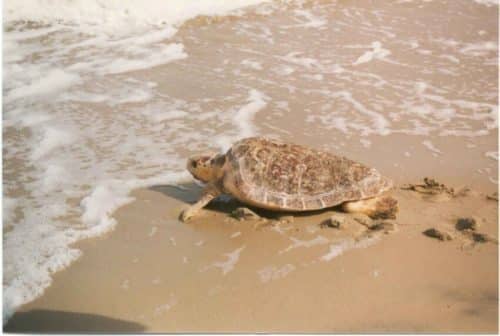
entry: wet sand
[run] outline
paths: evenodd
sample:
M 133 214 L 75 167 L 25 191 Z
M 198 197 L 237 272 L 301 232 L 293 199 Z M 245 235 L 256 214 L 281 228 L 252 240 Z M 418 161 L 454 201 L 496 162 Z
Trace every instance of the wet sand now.
M 64 331 L 141 332 L 336 332 L 498 332 L 498 244 L 473 242 L 455 228 L 457 217 L 473 216 L 479 219 L 479 231 L 497 237 L 497 202 L 478 192 L 452 198 L 443 195 L 424 197 L 415 191 L 397 190 L 393 193 L 401 205 L 394 232 L 373 232 L 368 239 L 363 226 L 352 225 L 342 229 L 323 227 L 319 224 L 335 212 L 331 210 L 279 220 L 280 215 L 259 212 L 270 221 L 237 221 L 227 214 L 238 205 L 234 202 L 216 202 L 198 218 L 186 224 L 177 221 L 176 217 L 185 204 L 195 200 L 201 190 L 195 184 L 188 184 L 182 187 L 158 186 L 133 192 L 136 201 L 116 211 L 115 217 L 119 223 L 115 231 L 102 237 L 81 242 L 76 246 L 82 249 L 84 255 L 69 268 L 55 275 L 53 284 L 42 297 L 26 305 L 14 315 L 5 328 L 9 332 L 60 332 Z M 341 255 L 325 260 L 335 242 L 357 235 L 360 246 L 347 248 Z M 421 234 L 428 228 L 447 230 L 455 237 L 450 241 L 441 241 Z

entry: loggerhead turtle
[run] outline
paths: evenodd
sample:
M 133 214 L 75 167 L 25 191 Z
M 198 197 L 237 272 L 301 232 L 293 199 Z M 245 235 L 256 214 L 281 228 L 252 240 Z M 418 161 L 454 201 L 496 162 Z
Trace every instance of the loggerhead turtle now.
M 373 218 L 394 218 L 398 210 L 397 201 L 390 197 L 380 195 L 392 188 L 392 181 L 382 176 L 378 171 L 351 160 L 326 152 L 294 144 L 284 143 L 280 141 L 263 137 L 252 137 L 238 141 L 224 154 L 194 156 L 188 159 L 187 168 L 196 179 L 206 183 L 202 197 L 194 204 L 181 213 L 180 219 L 185 221 L 192 217 L 213 199 L 223 193 L 229 194 L 244 203 L 261 208 L 284 211 L 310 211 L 341 205 L 344 211 L 363 213 Z

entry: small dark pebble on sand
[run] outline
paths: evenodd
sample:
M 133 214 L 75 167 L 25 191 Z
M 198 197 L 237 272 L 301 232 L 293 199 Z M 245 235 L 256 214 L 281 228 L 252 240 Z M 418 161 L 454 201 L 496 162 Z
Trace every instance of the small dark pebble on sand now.
M 442 241 L 451 240 L 453 239 L 452 235 L 449 233 L 445 231 L 434 228 L 430 228 L 423 232 L 423 234 L 429 237 L 436 238 Z
M 473 230 L 473 231 L 477 230 L 479 226 L 478 221 L 474 218 L 470 217 L 466 217 L 464 218 L 459 218 L 455 226 L 457 230 L 461 231 L 468 230 Z
M 320 223 L 320 227 L 323 228 L 333 228 L 340 229 L 342 226 L 343 221 L 338 218 L 332 217 L 330 218 L 329 218 Z
M 383 231 L 387 233 L 395 230 L 396 226 L 395 227 L 395 223 L 388 221 L 378 221 L 380 222 L 375 222 L 375 224 L 368 228 L 371 230 L 376 231 Z
M 492 243 L 498 244 L 498 240 L 495 238 L 487 234 L 469 231 L 470 232 L 466 232 L 466 235 L 470 237 L 474 242 L 481 243 L 491 242 Z
M 498 198 L 498 192 L 494 192 L 493 194 L 489 195 L 488 195 L 485 197 L 490 200 L 497 201 L 497 203 L 499 199 Z

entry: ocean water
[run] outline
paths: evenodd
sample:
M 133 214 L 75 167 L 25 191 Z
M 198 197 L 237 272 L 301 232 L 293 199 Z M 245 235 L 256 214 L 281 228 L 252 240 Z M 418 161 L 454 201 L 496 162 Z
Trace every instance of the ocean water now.
M 366 158 L 381 146 L 399 139 L 412 143 L 388 163 L 380 162 L 382 168 L 395 173 L 405 164 L 418 167 L 411 159 L 426 156 L 439 167 L 455 167 L 446 140 L 451 139 L 472 158 L 465 173 L 475 172 L 479 182 L 497 186 L 498 137 L 498 2 L 481 0 L 413 1 L 271 1 L 245 0 L 226 2 L 210 0 L 186 1 L 85 1 L 11 0 L 4 3 L 3 74 L 3 170 L 4 322 L 19 306 L 41 295 L 51 282 L 51 274 L 71 264 L 81 253 L 71 243 L 108 232 L 116 225 L 112 212 L 132 200 L 130 190 L 157 184 L 177 183 L 190 178 L 184 169 L 186 156 L 204 150 L 225 150 L 237 139 L 259 133 L 305 143 Z M 235 251 L 217 266 L 225 273 L 241 251 Z M 281 270 L 263 271 L 265 282 Z M 333 249 L 324 257 L 328 260 L 341 253 Z

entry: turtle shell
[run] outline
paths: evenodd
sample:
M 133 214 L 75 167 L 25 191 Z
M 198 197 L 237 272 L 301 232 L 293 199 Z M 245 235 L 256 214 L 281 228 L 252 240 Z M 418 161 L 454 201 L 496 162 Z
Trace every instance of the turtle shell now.
M 392 181 L 384 177 L 375 169 L 367 167 L 362 164 L 331 153 L 263 137 L 254 137 L 241 140 L 234 144 L 226 154 L 227 164 L 232 173 L 234 185 L 240 195 L 234 195 L 243 200 L 265 208 L 297 211 L 321 209 L 334 206 L 347 201 L 359 200 L 378 196 L 392 187 Z

